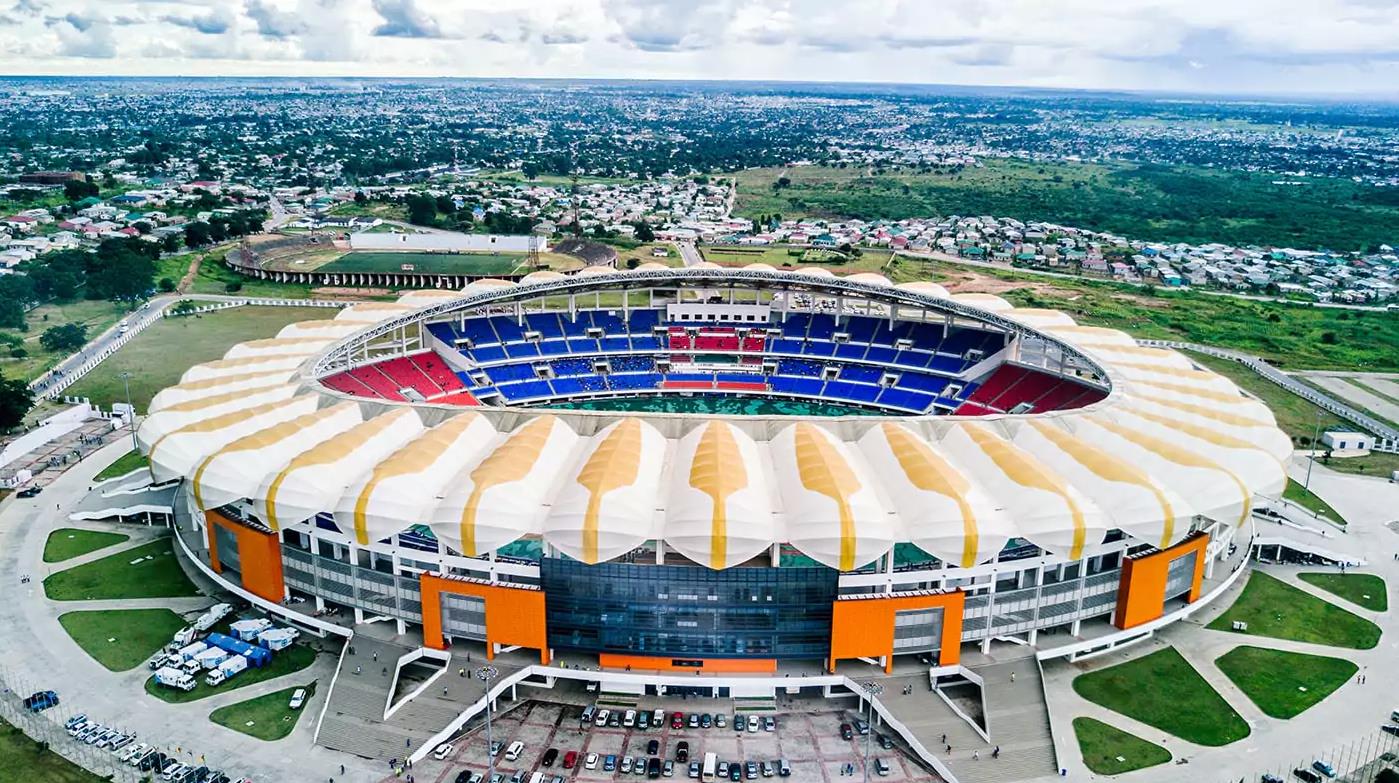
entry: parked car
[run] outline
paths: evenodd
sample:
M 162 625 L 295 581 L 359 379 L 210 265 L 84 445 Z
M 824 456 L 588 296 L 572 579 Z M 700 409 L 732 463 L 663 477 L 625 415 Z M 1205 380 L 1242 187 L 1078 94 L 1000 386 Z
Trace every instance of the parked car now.
M 713 719 L 711 715 L 707 713 L 705 713 L 700 716 L 699 721 L 700 727 L 706 729 L 710 728 L 713 724 Z
M 672 777 L 674 773 L 674 762 L 670 760 L 665 760 L 662 764 L 662 776 L 667 777 Z
M 572 769 L 576 764 L 578 757 L 578 752 L 573 750 L 568 750 L 564 755 L 562 764 L 562 768 L 567 769 Z
M 701 723 L 699 714 L 695 713 L 691 713 L 687 719 L 687 728 L 699 728 Z
M 839 729 L 840 737 L 845 740 L 851 740 L 853 737 L 853 731 L 851 725 L 848 723 L 841 723 Z
M 763 761 L 760 765 L 760 770 L 762 777 L 767 778 L 773 777 L 775 772 L 775 765 L 770 761 Z
M 876 734 L 876 740 L 879 746 L 883 749 L 891 749 L 895 746 L 893 740 L 887 735 L 880 733 Z
M 881 777 L 890 775 L 891 767 L 885 758 L 877 758 L 875 762 L 875 772 Z
M 585 758 L 584 765 L 585 769 L 592 770 L 597 768 L 599 761 L 599 755 L 596 753 L 588 753 Z
M 789 777 L 791 774 L 791 769 L 790 765 L 786 759 L 779 759 L 777 763 L 779 777 Z
M 689 763 L 687 776 L 692 779 L 697 779 L 700 777 L 701 769 L 701 765 L 699 761 L 693 761 Z
M 636 729 L 644 731 L 650 729 L 650 722 L 651 712 L 643 710 L 638 713 L 636 721 Z
M 656 708 L 652 715 L 652 725 L 659 729 L 664 725 L 665 715 L 665 711 L 661 708 Z
M 745 730 L 745 716 L 736 713 L 733 719 L 733 727 L 736 732 L 741 732 Z
M 1284 781 L 1279 777 L 1265 772 L 1260 779 L 1260 783 L 1284 783 Z
M 20 490 L 15 494 L 20 498 L 34 498 L 42 492 L 42 488 L 36 485 L 32 485 Z
M 433 751 L 433 758 L 437 760 L 443 760 L 451 753 L 454 748 L 453 744 L 449 742 L 440 745 Z
M 716 727 L 721 729 L 727 727 L 727 720 L 724 714 L 715 714 L 714 721 Z
M 604 757 L 603 766 L 603 771 L 614 771 L 617 767 L 617 756 L 614 754 L 609 754 Z
M 1399 736 L 1399 725 L 1389 724 L 1385 724 L 1380 727 L 1381 731 L 1395 736 Z
M 1315 771 L 1319 772 L 1329 778 L 1336 778 L 1336 772 L 1334 766 L 1323 760 L 1318 759 L 1312 762 L 1312 767 Z
M 594 725 L 597 727 L 603 727 L 607 725 L 610 714 L 610 710 L 606 708 L 602 708 L 597 711 L 594 720 Z
M 730 765 L 729 772 L 729 781 L 738 781 L 742 779 L 742 764 L 739 762 L 735 762 Z
M 653 756 L 648 760 L 646 768 L 648 779 L 658 779 L 661 775 L 662 764 L 659 758 Z
M 660 745 L 659 740 L 653 739 L 647 743 L 646 751 L 648 756 L 654 756 L 658 754 Z
M 758 764 L 754 761 L 748 761 L 745 765 L 745 777 L 750 780 L 758 778 Z
M 675 759 L 678 761 L 683 763 L 689 760 L 689 746 L 688 741 L 681 740 L 677 743 L 675 751 Z
M 678 729 L 683 727 L 684 723 L 684 717 L 682 712 L 674 712 L 671 716 L 670 725 L 672 729 Z
M 50 690 L 46 690 L 37 692 L 24 699 L 23 704 L 26 709 L 32 712 L 39 712 L 58 705 L 60 701 L 58 694 L 54 691 Z
M 289 702 L 289 709 L 293 710 L 297 710 L 304 706 L 306 699 L 306 690 L 302 688 L 298 688 L 293 693 Z
M 1293 771 L 1293 775 L 1306 783 L 1320 783 L 1322 777 L 1317 773 L 1305 768 L 1298 768 Z
M 542 766 L 548 767 L 552 767 L 559 755 L 559 751 L 555 748 L 549 748 L 543 755 L 540 762 Z
M 624 774 L 629 774 L 632 770 L 632 761 L 630 756 L 623 756 L 620 765 L 620 772 Z
M 768 715 L 770 716 L 764 716 L 763 721 L 763 727 L 764 731 L 771 732 L 775 731 L 776 727 L 775 717 Z

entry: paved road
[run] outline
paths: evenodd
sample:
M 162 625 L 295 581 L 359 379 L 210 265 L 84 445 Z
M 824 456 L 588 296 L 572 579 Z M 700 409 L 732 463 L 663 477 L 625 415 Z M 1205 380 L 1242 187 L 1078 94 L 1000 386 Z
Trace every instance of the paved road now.
M 45 573 L 70 564 L 43 566 L 41 555 L 45 539 L 53 528 L 70 526 L 65 514 L 86 491 L 96 473 L 129 449 L 122 440 L 69 470 L 32 501 L 12 497 L 0 502 L 0 623 L 0 673 L 15 691 L 49 686 L 59 691 L 64 704 L 41 715 L 45 720 L 58 722 L 79 711 L 137 732 L 140 740 L 205 755 L 208 763 L 259 780 L 326 780 L 332 777 L 339 783 L 376 780 L 381 777 L 378 765 L 311 745 L 311 738 L 336 660 L 332 654 L 321 654 L 310 669 L 187 704 L 171 705 L 144 694 L 142 685 L 150 673 L 143 667 L 126 672 L 112 673 L 87 656 L 62 629 L 57 620 L 58 613 L 104 605 L 156 606 L 161 601 L 51 603 L 43 594 L 41 580 Z M 207 717 L 214 708 L 314 680 L 321 684 L 291 736 L 270 744 L 215 725 Z M 152 534 L 152 529 L 129 525 L 82 523 L 77 526 L 134 533 L 133 546 Z M 216 596 L 201 600 L 173 599 L 163 603 L 181 611 L 216 603 Z M 64 735 L 53 737 L 54 750 L 72 754 L 78 749 Z M 191 578 L 212 596 L 212 586 L 191 570 Z M 90 763 L 105 758 L 88 752 L 76 759 Z M 21 573 L 35 577 L 28 583 L 19 583 Z M 343 777 L 338 770 L 342 762 L 349 770 Z
M 692 267 L 700 263 L 704 260 L 694 243 L 681 241 L 675 243 L 685 267 Z

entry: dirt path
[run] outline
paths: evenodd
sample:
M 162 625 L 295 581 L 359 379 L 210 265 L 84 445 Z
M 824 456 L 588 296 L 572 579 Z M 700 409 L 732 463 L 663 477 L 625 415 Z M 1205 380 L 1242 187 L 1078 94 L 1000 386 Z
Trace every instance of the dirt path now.
M 176 286 L 176 291 L 180 293 L 185 293 L 193 283 L 199 271 L 206 254 L 204 253 L 192 254 L 195 256 L 189 267 Z

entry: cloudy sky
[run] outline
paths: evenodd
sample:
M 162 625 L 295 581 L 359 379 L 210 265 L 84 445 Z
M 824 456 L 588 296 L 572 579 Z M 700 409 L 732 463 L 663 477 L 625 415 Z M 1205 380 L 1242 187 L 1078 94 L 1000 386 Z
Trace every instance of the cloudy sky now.
M 0 0 L 0 72 L 11 74 L 473 76 L 762 79 L 897 82 L 1258 92 L 1358 93 L 1399 96 L 1399 0 Z

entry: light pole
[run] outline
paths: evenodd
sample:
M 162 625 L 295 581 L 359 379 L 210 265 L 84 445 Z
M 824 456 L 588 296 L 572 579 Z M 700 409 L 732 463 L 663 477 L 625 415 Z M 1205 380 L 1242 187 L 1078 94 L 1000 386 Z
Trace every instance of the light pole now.
M 1320 428 L 1323 414 L 1321 408 L 1316 411 L 1316 422 L 1312 441 L 1309 460 L 1304 483 L 1304 490 L 1309 490 L 1309 484 L 1312 467 L 1315 462 L 1318 445 Z
M 491 780 L 495 774 L 494 766 L 493 739 L 491 722 L 492 704 L 490 685 L 491 681 L 499 676 L 499 670 L 492 666 L 481 666 L 476 671 L 476 677 L 485 684 L 488 769 L 487 781 Z
M 866 728 L 863 761 L 863 783 L 868 783 L 868 766 L 870 750 L 870 744 L 874 731 L 872 719 L 873 715 L 873 698 L 877 696 L 883 692 L 883 685 L 877 682 L 865 681 L 860 684 L 866 694 L 865 700 L 867 709 Z
M 127 415 L 128 425 L 132 440 L 133 450 L 140 452 L 136 435 L 136 430 L 134 422 L 135 416 L 134 408 L 132 405 L 129 384 L 130 373 L 123 371 L 118 375 L 123 381 L 125 392 L 126 402 L 128 406 Z

